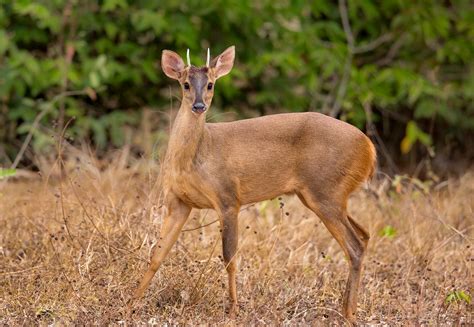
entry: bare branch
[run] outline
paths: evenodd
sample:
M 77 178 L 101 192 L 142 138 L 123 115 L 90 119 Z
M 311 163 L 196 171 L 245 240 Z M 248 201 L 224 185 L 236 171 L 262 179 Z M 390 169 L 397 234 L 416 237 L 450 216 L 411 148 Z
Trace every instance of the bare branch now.
M 369 52 L 374 50 L 378 47 L 384 43 L 391 41 L 393 38 L 393 34 L 389 33 L 387 33 L 380 36 L 374 40 L 368 43 L 363 45 L 357 46 L 353 49 L 353 53 L 355 54 L 359 54 Z
M 336 98 L 334 102 L 332 110 L 330 111 L 330 115 L 331 117 L 335 117 L 339 114 L 342 103 L 342 101 L 344 98 L 346 94 L 347 89 L 347 85 L 349 81 L 351 67 L 352 65 L 352 54 L 348 54 L 343 70 L 343 73 L 339 87 L 337 91 Z
M 339 0 L 339 9 L 341 17 L 343 28 L 346 36 L 348 53 L 344 67 L 343 73 L 332 109 L 329 114 L 333 117 L 337 116 L 339 114 L 342 103 L 342 101 L 345 96 L 347 89 L 347 85 L 349 81 L 350 74 L 352 63 L 353 56 L 354 52 L 354 38 L 351 29 L 348 16 L 347 8 L 345 0 Z
M 341 79 L 330 115 L 334 117 L 338 115 L 341 109 L 342 103 L 347 91 L 348 84 L 349 82 L 353 58 L 355 54 L 359 54 L 371 51 L 375 49 L 382 44 L 391 40 L 394 36 L 390 33 L 384 34 L 367 44 L 356 47 L 355 44 L 355 39 L 351 27 L 348 15 L 347 5 L 345 0 L 338 0 L 339 10 L 343 27 L 347 42 L 347 49 L 348 53 L 345 62 Z M 394 50 L 398 51 L 398 48 Z
M 395 57 L 402 46 L 406 38 L 406 34 L 404 34 L 398 38 L 392 45 L 384 58 L 382 58 L 375 63 L 376 64 L 380 66 L 384 66 L 389 64 Z
M 353 36 L 349 21 L 347 8 L 345 0 L 339 0 L 339 9 L 341 17 L 343 28 L 346 36 L 348 47 L 351 53 L 353 53 L 355 41 Z

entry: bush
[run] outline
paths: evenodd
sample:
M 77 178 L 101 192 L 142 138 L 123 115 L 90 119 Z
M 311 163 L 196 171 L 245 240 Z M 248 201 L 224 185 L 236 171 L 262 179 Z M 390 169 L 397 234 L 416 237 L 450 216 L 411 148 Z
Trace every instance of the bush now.
M 125 128 L 139 126 L 143 108 L 169 110 L 171 83 L 161 72 L 159 60 L 162 49 L 172 49 L 182 54 L 190 47 L 193 64 L 203 64 L 208 45 L 214 55 L 232 44 L 237 46 L 237 63 L 231 76 L 220 80 L 213 110 L 235 111 L 241 117 L 281 111 L 319 111 L 337 116 L 362 128 L 370 116 L 377 125 L 381 118 L 398 123 L 384 126 L 386 136 L 400 127 L 399 121 L 408 127 L 400 149 L 407 153 L 418 140 L 427 146 L 432 145 L 435 127 L 443 127 L 442 140 L 450 135 L 461 138 L 463 132 L 474 130 L 474 55 L 474 12 L 469 1 L 431 1 L 389 0 L 381 2 L 373 0 L 350 1 L 347 8 L 329 0 L 309 1 L 188 1 L 72 0 L 36 1 L 28 0 L 8 1 L 2 0 L 0 10 L 0 151 L 11 158 L 15 156 L 19 145 L 41 110 L 47 110 L 34 134 L 33 147 L 37 152 L 51 145 L 51 130 L 60 130 L 71 117 L 76 117 L 67 130 L 71 139 L 89 139 L 99 150 L 111 146 L 121 146 L 126 140 Z M 342 24 L 347 14 L 347 25 Z

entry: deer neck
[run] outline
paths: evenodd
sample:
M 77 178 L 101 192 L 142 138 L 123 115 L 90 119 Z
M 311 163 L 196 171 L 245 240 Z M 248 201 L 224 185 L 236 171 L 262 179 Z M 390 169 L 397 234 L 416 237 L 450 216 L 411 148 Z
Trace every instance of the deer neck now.
M 197 115 L 192 112 L 188 106 L 183 102 L 179 110 L 172 129 L 168 146 L 167 161 L 174 169 L 183 170 L 188 170 L 192 169 L 192 165 L 205 135 L 205 114 Z

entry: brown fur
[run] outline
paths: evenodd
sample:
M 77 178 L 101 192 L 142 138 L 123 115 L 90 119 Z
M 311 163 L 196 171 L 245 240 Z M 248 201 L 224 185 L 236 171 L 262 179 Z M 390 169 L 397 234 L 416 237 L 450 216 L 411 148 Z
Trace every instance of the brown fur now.
M 344 316 L 351 321 L 355 321 L 358 287 L 363 257 L 369 237 L 368 233 L 348 215 L 346 209 L 348 197 L 355 189 L 372 176 L 375 170 L 376 154 L 373 144 L 360 130 L 344 122 L 318 113 L 280 114 L 226 123 L 205 123 L 205 114 L 197 114 L 191 110 L 196 97 L 203 98 L 208 109 L 211 105 L 213 90 L 196 90 L 191 87 L 190 91 L 183 88 L 183 100 L 171 133 L 168 150 L 164 164 L 164 180 L 165 204 L 168 211 L 164 221 L 161 245 L 154 253 L 151 265 L 135 294 L 135 298 L 141 297 L 148 286 L 154 274 L 175 242 L 192 208 L 214 208 L 221 218 L 224 257 L 229 277 L 229 288 L 232 305 L 230 314 L 236 314 L 238 308 L 235 278 L 236 268 L 234 257 L 238 245 L 237 218 L 240 206 L 276 197 L 282 194 L 297 194 L 304 204 L 318 215 L 341 246 L 349 259 L 350 272 L 344 297 Z M 180 57 L 174 53 L 168 52 L 163 55 L 163 68 L 168 76 L 179 80 L 182 85 L 189 80 L 194 68 L 181 68 Z M 216 79 L 230 70 L 233 62 L 233 48 L 229 48 L 220 56 L 213 60 L 208 72 L 208 81 L 214 83 Z

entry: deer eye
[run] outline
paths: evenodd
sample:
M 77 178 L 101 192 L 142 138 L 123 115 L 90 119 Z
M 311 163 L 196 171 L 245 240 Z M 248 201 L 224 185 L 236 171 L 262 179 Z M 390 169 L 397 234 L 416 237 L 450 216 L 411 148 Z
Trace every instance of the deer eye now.
M 190 88 L 190 87 L 189 83 L 185 82 L 184 85 L 184 89 L 189 90 Z
M 213 83 L 208 83 L 207 88 L 209 90 L 211 90 L 213 87 Z

